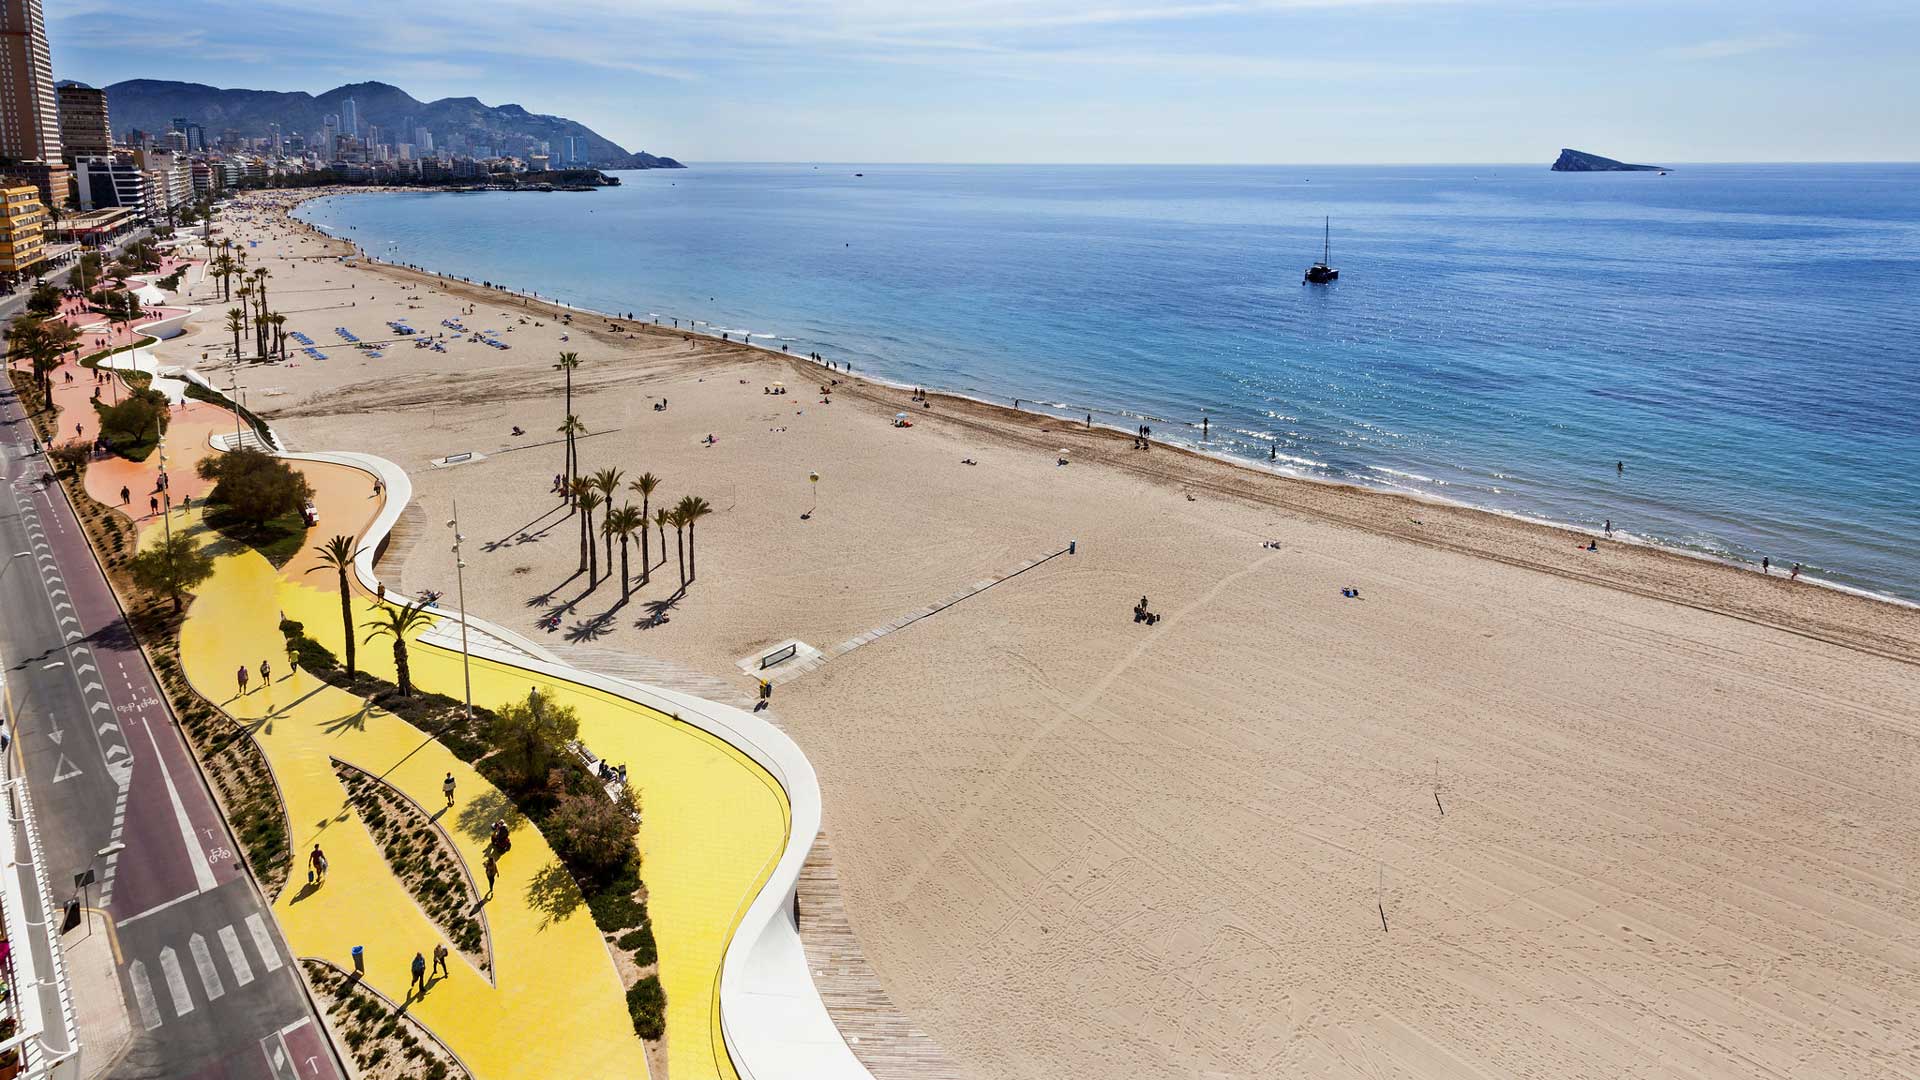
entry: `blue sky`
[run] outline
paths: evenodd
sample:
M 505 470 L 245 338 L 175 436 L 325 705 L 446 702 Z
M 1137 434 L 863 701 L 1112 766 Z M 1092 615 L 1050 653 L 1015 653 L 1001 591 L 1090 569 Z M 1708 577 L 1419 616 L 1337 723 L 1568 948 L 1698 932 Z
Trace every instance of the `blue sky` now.
M 1641 161 L 1920 160 L 1920 2 L 1888 0 L 1632 3 L 1592 0 L 965 0 L 955 2 L 782 0 L 512 0 L 167 0 L 163 3 L 52 0 L 47 4 L 56 74 L 100 85 L 139 76 L 311 93 L 365 78 L 394 83 L 421 99 L 467 95 L 575 118 L 625 146 L 697 161 L 1162 162 L 1546 162 L 1564 145 Z

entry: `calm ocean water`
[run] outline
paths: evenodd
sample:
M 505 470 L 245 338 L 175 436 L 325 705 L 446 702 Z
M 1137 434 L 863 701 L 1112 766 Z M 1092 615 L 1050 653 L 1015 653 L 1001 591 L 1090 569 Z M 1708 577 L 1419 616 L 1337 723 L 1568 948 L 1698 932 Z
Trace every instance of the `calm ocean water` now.
M 587 194 L 414 194 L 326 199 L 302 214 L 383 257 L 535 291 L 595 309 L 675 317 L 852 362 L 860 372 L 1006 402 L 1011 399 L 1199 445 L 1201 418 L 1210 419 L 1210 449 L 1315 476 L 1421 493 L 1583 527 L 1614 526 L 1658 542 L 1757 564 L 1763 555 L 1838 583 L 1920 601 L 1920 571 L 1910 549 L 1920 522 L 1920 166 L 1686 166 L 1667 174 L 1552 174 L 1543 167 L 1088 167 L 730 165 L 623 174 L 624 187 Z M 1300 271 L 1320 253 L 1322 216 L 1332 217 L 1336 285 L 1303 288 Z

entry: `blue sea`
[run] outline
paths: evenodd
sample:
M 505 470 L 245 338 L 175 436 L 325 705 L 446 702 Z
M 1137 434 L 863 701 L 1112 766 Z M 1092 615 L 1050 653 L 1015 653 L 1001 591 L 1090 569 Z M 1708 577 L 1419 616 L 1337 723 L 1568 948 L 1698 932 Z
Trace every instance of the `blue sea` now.
M 1308 476 L 1403 490 L 1579 527 L 1613 526 L 1654 542 L 1757 565 L 1762 556 L 1844 586 L 1920 601 L 1913 542 L 1920 533 L 1920 165 L 1682 165 L 1669 173 L 1553 174 L 1543 166 L 1321 167 L 1093 167 L 732 164 L 620 174 L 624 185 L 587 194 L 417 194 L 332 198 L 307 205 L 301 215 L 383 257 L 527 290 L 599 310 L 653 316 L 851 362 L 857 372 L 1103 422 Z M 1323 219 L 1330 219 L 1336 284 L 1304 287 L 1301 271 L 1321 255 Z

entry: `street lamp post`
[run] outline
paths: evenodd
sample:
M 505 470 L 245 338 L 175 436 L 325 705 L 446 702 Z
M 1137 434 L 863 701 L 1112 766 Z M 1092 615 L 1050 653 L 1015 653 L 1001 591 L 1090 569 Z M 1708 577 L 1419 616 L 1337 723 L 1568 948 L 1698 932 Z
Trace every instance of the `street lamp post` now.
M 464 596 L 464 561 L 462 553 L 463 534 L 458 529 L 457 498 L 453 502 L 453 517 L 447 521 L 447 527 L 453 531 L 454 539 L 452 551 L 455 555 L 457 588 L 460 611 L 460 627 L 462 651 L 466 717 L 470 723 L 473 718 L 470 667 L 470 657 L 467 626 L 468 610 Z

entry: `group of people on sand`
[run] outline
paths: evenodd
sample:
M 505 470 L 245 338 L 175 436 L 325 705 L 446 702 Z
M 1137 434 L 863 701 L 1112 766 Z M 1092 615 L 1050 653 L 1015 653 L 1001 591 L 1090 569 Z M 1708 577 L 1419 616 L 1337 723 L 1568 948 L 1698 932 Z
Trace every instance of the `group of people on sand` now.
M 1149 449 L 1149 441 L 1151 433 L 1150 427 L 1146 425 L 1140 425 L 1133 437 L 1133 448 L 1142 450 Z
M 1135 623 L 1151 626 L 1160 621 L 1161 615 L 1150 611 L 1148 597 L 1143 595 L 1134 607 L 1133 616 Z

